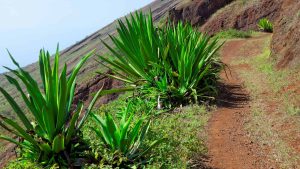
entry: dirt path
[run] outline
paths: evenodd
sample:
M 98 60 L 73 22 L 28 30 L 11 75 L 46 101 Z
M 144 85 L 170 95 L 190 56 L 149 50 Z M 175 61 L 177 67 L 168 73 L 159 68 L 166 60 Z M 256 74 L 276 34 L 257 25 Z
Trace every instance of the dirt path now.
M 240 40 L 233 40 L 226 42 L 221 52 L 222 60 L 229 66 L 231 73 L 227 72 L 227 77 L 225 73 L 222 74 L 221 96 L 218 99 L 218 110 L 213 114 L 208 127 L 208 147 L 210 159 L 209 166 L 218 169 L 258 169 L 275 168 L 270 160 L 266 158 L 267 150 L 262 149 L 254 142 L 250 138 L 244 128 L 245 124 L 247 123 L 247 119 L 250 112 L 249 97 L 247 90 L 244 88 L 243 83 L 239 78 L 239 70 L 244 69 L 250 69 L 250 66 L 246 64 L 241 64 L 237 66 L 231 65 L 231 62 L 241 56 L 246 57 L 250 57 L 259 54 L 262 50 L 262 44 L 266 35 L 261 35 L 260 37 Z

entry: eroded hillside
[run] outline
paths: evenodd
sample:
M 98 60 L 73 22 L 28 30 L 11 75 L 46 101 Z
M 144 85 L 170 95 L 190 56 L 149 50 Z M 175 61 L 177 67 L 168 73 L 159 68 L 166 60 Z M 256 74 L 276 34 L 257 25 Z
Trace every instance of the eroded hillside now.
M 240 30 L 258 30 L 257 23 L 262 18 L 267 18 L 274 23 L 274 36 L 272 39 L 272 54 L 274 59 L 277 60 L 277 66 L 282 68 L 285 67 L 299 67 L 300 61 L 299 51 L 300 49 L 299 43 L 300 29 L 300 1 L 292 0 L 251 0 L 247 1 L 243 0 L 237 0 L 233 1 L 227 0 L 220 1 L 216 0 L 207 1 L 203 0 L 198 0 L 194 1 L 187 1 L 171 11 L 170 12 L 171 19 L 175 21 L 181 20 L 189 22 L 193 25 L 198 26 L 200 31 L 213 35 L 222 30 L 232 28 Z

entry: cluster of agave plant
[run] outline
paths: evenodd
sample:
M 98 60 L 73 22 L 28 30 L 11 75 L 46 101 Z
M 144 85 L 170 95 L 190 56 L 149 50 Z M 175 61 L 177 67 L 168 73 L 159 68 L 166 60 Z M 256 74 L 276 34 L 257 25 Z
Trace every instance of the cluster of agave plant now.
M 218 42 L 218 38 L 210 39 L 210 37 L 197 31 L 191 25 L 180 23 L 174 26 L 171 22 L 161 29 L 156 28 L 153 24 L 151 13 L 147 18 L 141 13 L 134 15 L 129 19 L 125 17 L 126 23 L 119 20 L 120 27 L 117 30 L 120 37 L 110 37 L 117 48 L 115 49 L 103 42 L 113 55 L 113 57 L 106 58 L 105 56 L 99 56 L 100 60 L 105 61 L 103 65 L 108 67 L 113 70 L 113 75 L 106 75 L 123 81 L 136 89 L 144 90 L 144 95 L 151 89 L 157 92 L 160 98 L 164 101 L 171 103 L 172 105 L 181 104 L 193 100 L 197 102 L 199 98 L 205 98 L 210 97 L 217 93 L 216 83 L 218 78 L 219 73 L 223 65 L 215 55 L 222 44 Z
M 154 26 L 151 14 L 146 16 L 141 13 L 137 13 L 124 21 L 119 20 L 118 37 L 111 37 L 115 48 L 104 43 L 113 55 L 110 60 L 103 56 L 99 56 L 100 63 L 113 70 L 113 74 L 107 74 L 107 76 L 126 82 L 127 87 L 122 89 L 100 90 L 96 93 L 89 106 L 85 109 L 82 103 L 78 103 L 76 110 L 71 109 L 74 97 L 76 77 L 81 68 L 88 59 L 94 55 L 94 50 L 84 56 L 78 64 L 69 73 L 65 64 L 60 73 L 59 62 L 60 53 L 58 49 L 53 59 L 47 52 L 41 49 L 39 60 L 39 65 L 42 84 L 41 88 L 38 83 L 29 73 L 22 69 L 9 53 L 13 63 L 17 66 L 16 70 L 6 68 L 15 76 L 5 75 L 7 79 L 20 93 L 26 107 L 26 111 L 0 86 L 0 91 L 10 104 L 19 120 L 7 118 L 1 115 L 0 125 L 14 135 L 18 136 L 18 140 L 1 134 L 0 138 L 18 145 L 20 150 L 20 158 L 33 161 L 45 167 L 72 167 L 79 161 L 94 162 L 100 159 L 87 160 L 92 158 L 87 152 L 92 151 L 89 145 L 83 138 L 81 127 L 90 115 L 97 125 L 91 128 L 108 151 L 112 153 L 118 152 L 129 161 L 133 163 L 142 158 L 155 146 L 163 141 L 163 139 L 155 141 L 147 146 L 142 146 L 150 127 L 151 121 L 145 116 L 133 122 L 133 113 L 129 108 L 120 113 L 117 120 L 110 114 L 106 113 L 104 117 L 93 113 L 92 111 L 97 99 L 103 95 L 123 91 L 134 90 L 146 95 L 151 91 L 155 91 L 155 97 L 160 98 L 166 103 L 175 105 L 184 103 L 192 100 L 196 102 L 200 99 L 212 96 L 216 92 L 216 82 L 222 65 L 214 56 L 222 44 L 216 39 L 211 39 L 207 36 L 194 30 L 191 26 L 180 23 L 176 25 L 169 24 L 160 30 Z M 53 65 L 49 62 L 53 60 Z

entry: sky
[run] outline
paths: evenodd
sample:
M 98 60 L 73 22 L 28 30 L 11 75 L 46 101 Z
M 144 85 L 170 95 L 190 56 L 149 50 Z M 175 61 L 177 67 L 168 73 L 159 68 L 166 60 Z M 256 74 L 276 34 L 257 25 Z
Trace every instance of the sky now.
M 6 66 L 14 68 L 12 63 L 7 53 L 6 49 L 8 49 L 21 66 L 25 66 L 38 60 L 39 49 L 44 48 L 54 54 L 58 42 L 61 50 L 73 44 L 91 34 L 110 23 L 116 19 L 123 16 L 152 2 L 154 0 L 25 0 L 0 0 L 0 73 L 2 73 L 6 70 L 1 66 Z

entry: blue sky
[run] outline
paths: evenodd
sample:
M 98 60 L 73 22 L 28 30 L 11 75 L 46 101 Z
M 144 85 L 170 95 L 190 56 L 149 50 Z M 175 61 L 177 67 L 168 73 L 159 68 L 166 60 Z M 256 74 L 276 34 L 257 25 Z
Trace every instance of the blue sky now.
M 6 71 L 1 67 L 4 65 L 12 68 L 13 66 L 7 54 L 6 47 L 23 67 L 38 60 L 39 49 L 44 47 L 46 49 L 54 52 L 58 42 L 61 49 L 69 46 L 80 40 L 108 24 L 114 20 L 146 5 L 153 1 L 153 0 L 77 0 L 1 0 L 0 1 L 0 73 Z

